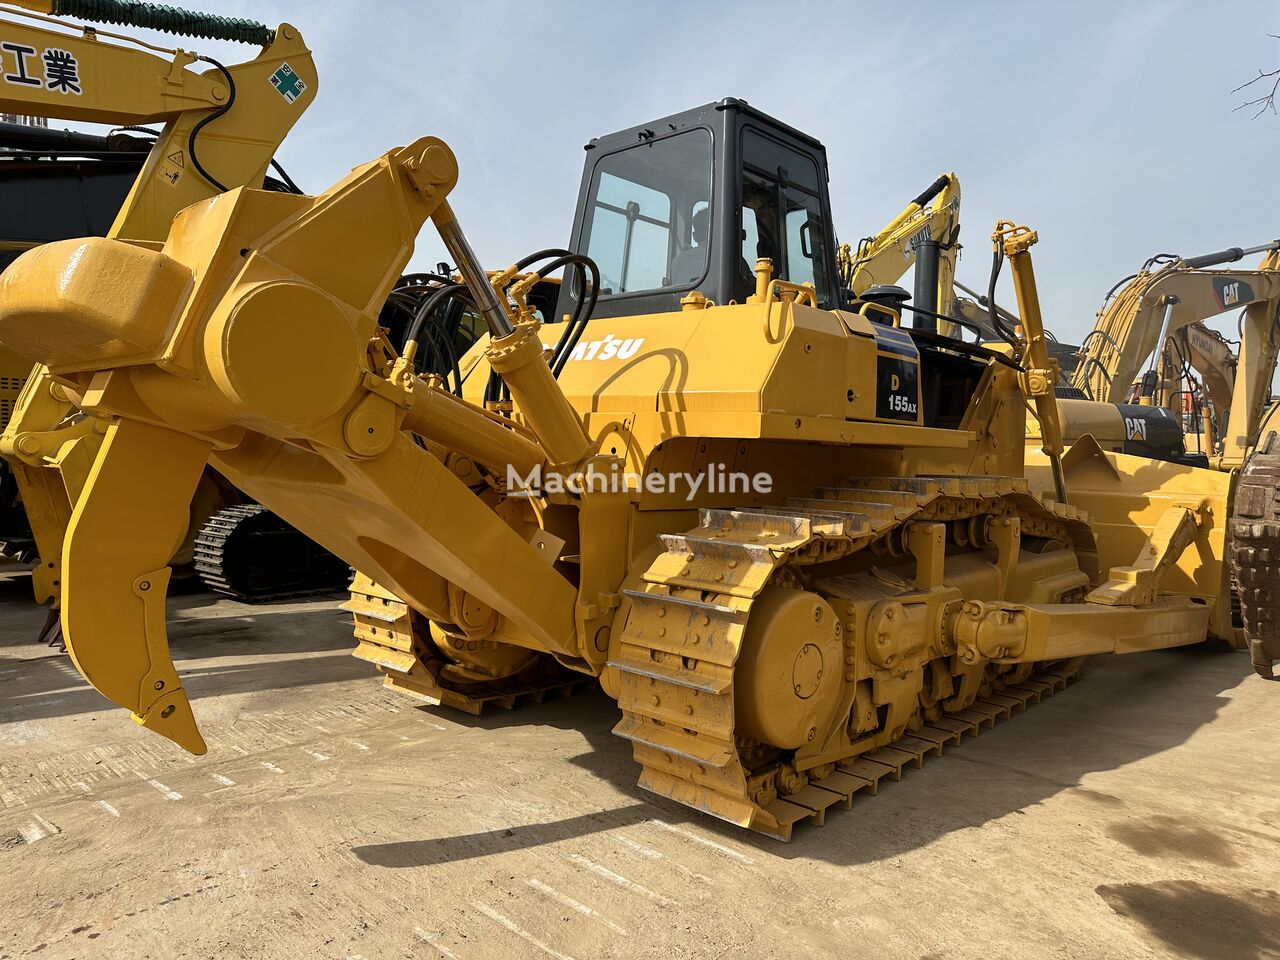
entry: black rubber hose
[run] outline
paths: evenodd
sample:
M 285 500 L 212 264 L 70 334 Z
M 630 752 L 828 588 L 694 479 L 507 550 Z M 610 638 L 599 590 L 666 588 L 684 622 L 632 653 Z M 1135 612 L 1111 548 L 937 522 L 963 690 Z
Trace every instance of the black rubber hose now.
M 203 178 L 222 192 L 227 192 L 229 188 L 212 176 L 199 161 L 196 148 L 196 138 L 203 128 L 229 111 L 235 102 L 236 92 L 234 80 L 228 70 L 219 62 L 209 57 L 201 55 L 196 59 L 210 63 L 220 71 L 228 86 L 228 95 L 226 103 L 212 113 L 203 118 L 193 126 L 188 139 L 188 150 L 193 166 Z
M 1120 288 L 1120 287 L 1136 278 L 1138 274 L 1132 274 L 1116 282 L 1103 298 L 1103 309 L 1112 297 Z
M 935 320 L 940 320 L 951 323 L 973 332 L 979 341 L 981 337 L 981 329 L 978 325 L 962 319 L 945 315 L 935 311 L 919 307 L 904 302 L 899 305 L 901 309 L 911 310 L 914 314 L 925 316 Z
M 582 317 L 586 304 L 586 293 L 589 281 L 586 267 L 581 263 L 573 262 L 573 282 L 581 286 L 582 295 L 572 315 L 562 331 L 553 351 L 552 364 L 554 371 L 554 364 L 559 357 L 566 343 L 572 339 Z
M 582 254 L 569 254 L 553 261 L 539 271 L 539 278 L 569 263 L 578 264 L 585 272 L 589 271 L 591 275 L 589 283 L 584 282 L 587 288 L 577 310 L 556 346 L 552 359 L 552 373 L 558 378 L 582 335 L 594 309 L 599 295 L 601 275 L 598 266 L 590 257 Z
M 444 301 L 454 297 L 473 309 L 478 309 L 464 284 L 452 283 L 442 287 L 423 299 L 415 311 L 413 320 L 405 338 L 406 345 L 411 340 L 417 340 L 420 332 L 427 320 Z M 441 338 L 438 347 L 453 373 L 455 382 L 454 392 L 461 396 L 462 388 L 462 379 L 459 360 L 448 333 L 431 324 L 431 330 Z
M 447 297 L 461 293 L 465 295 L 465 287 L 462 283 L 452 282 L 442 285 L 421 301 L 414 312 L 413 320 L 406 332 L 405 343 L 418 340 L 421 329 L 429 313 L 441 302 Z
M 283 181 L 291 193 L 302 195 L 303 192 L 296 184 L 275 158 L 270 161 L 270 166 L 279 173 Z
M 73 17 L 94 22 L 118 24 L 156 30 L 177 35 L 208 39 L 223 40 L 268 46 L 274 41 L 275 31 L 262 23 L 248 19 L 222 16 L 133 0 L 52 0 L 51 13 L 56 16 Z
M 533 263 L 541 260 L 555 257 L 576 256 L 573 252 L 562 248 L 547 248 L 530 254 L 518 261 L 514 266 L 519 270 L 523 270 Z
M 1021 347 L 1015 332 L 1007 327 L 997 308 L 995 296 L 996 285 L 1004 258 L 1002 250 L 997 248 L 993 253 L 993 260 L 988 287 L 987 304 L 989 319 L 993 327 L 1002 338 L 1013 347 L 1016 353 Z
M 913 204 L 923 207 L 938 195 L 949 184 L 950 178 L 946 175 L 940 175 L 926 190 L 912 201 Z
M 540 280 L 566 265 L 577 265 L 576 276 L 587 288 L 574 313 L 554 348 L 551 363 L 553 375 L 558 376 L 567 362 L 567 358 L 577 344 L 598 299 L 600 284 L 600 270 L 589 256 L 573 252 L 563 248 L 547 248 L 528 255 L 515 263 L 516 270 L 523 270 L 537 261 L 553 257 L 552 262 L 541 267 L 536 273 Z M 589 283 L 586 275 L 589 270 L 591 276 Z
M 459 359 L 447 332 L 434 323 L 425 324 L 427 340 L 421 362 L 414 363 L 417 369 L 425 368 L 433 373 L 438 373 L 447 380 L 452 371 L 454 382 L 452 392 L 461 397 L 462 381 Z M 396 307 L 409 317 L 410 323 L 404 342 L 408 343 L 410 339 L 417 340 L 423 328 L 423 322 L 418 320 L 420 313 L 424 321 L 431 311 L 422 312 L 428 298 L 415 300 L 412 294 L 399 290 L 393 290 L 387 301 L 388 305 Z
M 404 275 L 399 278 L 393 292 L 418 291 L 427 284 L 447 284 L 457 282 L 450 278 L 436 273 L 423 272 Z

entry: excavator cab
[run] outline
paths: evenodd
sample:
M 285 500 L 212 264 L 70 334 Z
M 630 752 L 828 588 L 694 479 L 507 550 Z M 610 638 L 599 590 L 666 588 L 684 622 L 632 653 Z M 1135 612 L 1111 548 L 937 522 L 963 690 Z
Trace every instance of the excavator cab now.
M 826 152 L 821 142 L 735 98 L 728 98 L 589 141 L 570 247 L 591 257 L 601 270 L 601 292 L 592 316 L 600 318 L 679 311 L 681 299 L 696 290 L 714 303 L 744 302 L 754 292 L 756 259 L 770 258 L 775 279 L 815 285 L 817 305 L 830 309 L 841 304 L 829 195 Z M 572 313 L 578 291 L 566 285 L 556 315 Z

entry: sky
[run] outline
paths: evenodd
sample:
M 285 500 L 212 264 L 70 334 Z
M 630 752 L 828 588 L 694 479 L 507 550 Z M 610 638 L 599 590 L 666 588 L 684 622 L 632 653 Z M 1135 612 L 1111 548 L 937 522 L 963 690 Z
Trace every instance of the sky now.
M 278 158 L 304 191 L 319 192 L 362 163 L 425 134 L 438 135 L 454 148 L 462 173 L 450 201 L 483 262 L 497 268 L 529 252 L 568 241 L 587 139 L 727 96 L 739 97 L 818 138 L 827 146 L 835 230 L 847 242 L 877 231 L 942 171 L 955 171 L 962 186 L 960 281 L 985 290 L 993 223 L 1005 217 L 1036 228 L 1041 241 L 1033 252 L 1045 322 L 1061 339 L 1080 342 L 1106 290 L 1154 253 L 1196 254 L 1280 238 L 1280 199 L 1275 176 L 1280 118 L 1232 110 L 1247 96 L 1231 89 L 1280 62 L 1280 6 L 1272 0 L 1114 2 L 731 2 L 402 2 L 315 0 L 183 0 L 183 5 L 298 27 L 314 52 L 320 80 L 318 95 L 284 144 Z M 253 48 L 209 41 L 176 41 L 231 63 L 249 58 Z M 429 226 L 421 237 L 414 263 L 425 268 L 445 257 Z M 129 30 L 171 46 L 173 38 Z

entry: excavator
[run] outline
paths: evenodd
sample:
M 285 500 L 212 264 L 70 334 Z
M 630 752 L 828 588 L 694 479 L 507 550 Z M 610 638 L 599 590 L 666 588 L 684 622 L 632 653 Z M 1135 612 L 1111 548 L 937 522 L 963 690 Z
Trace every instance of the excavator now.
M 273 159 L 282 140 L 314 96 L 318 85 L 310 54 L 297 30 L 286 23 L 273 31 L 262 24 L 147 4 L 78 0 L 21 0 L 0 6 L 4 84 L 0 86 L 0 112 L 121 125 L 110 137 L 21 129 L 8 131 L 12 149 L 5 156 L 6 246 L 18 249 L 59 237 L 78 236 L 102 217 L 107 236 L 141 245 L 159 245 L 178 209 L 243 184 L 263 185 L 272 166 L 282 175 L 275 188 L 296 189 Z M 21 542 L 27 526 L 40 560 L 32 573 L 37 601 L 53 607 L 44 638 L 57 643 L 63 533 L 105 433 L 106 422 L 82 415 L 61 387 L 39 367 L 27 378 L 31 357 L 0 345 L 1 387 L 16 391 L 0 441 L 8 524 L 3 540 Z M 194 565 L 210 587 L 243 599 L 263 599 L 342 586 L 349 569 L 209 471 L 192 501 L 189 528 L 176 549 L 175 562 Z M 182 35 L 246 42 L 263 47 L 254 60 L 227 67 L 203 55 L 146 44 L 106 30 L 59 19 L 65 16 L 155 28 Z M 128 171 L 133 170 L 132 185 L 116 200 Z M 188 69 L 199 61 L 211 65 L 205 74 Z M 116 153 L 120 140 L 126 140 L 131 154 Z M 94 165 L 69 160 L 89 153 Z M 97 164 L 115 153 L 110 171 Z M 163 122 L 161 132 L 138 126 Z
M 861 298 L 878 289 L 881 298 L 914 265 L 914 294 L 911 308 L 919 316 L 933 320 L 939 332 L 955 336 L 959 331 L 948 318 L 953 316 L 955 305 L 955 267 L 960 248 L 959 235 L 960 183 L 955 173 L 942 173 L 878 233 L 861 239 L 855 252 L 847 243 L 837 247 L 837 267 L 845 287 Z
M 1158 430 L 1182 447 L 1181 435 L 1197 437 L 1199 450 L 1187 457 L 1164 456 L 1190 465 L 1178 481 L 1185 487 L 1226 489 L 1230 508 L 1222 550 L 1229 554 L 1229 582 L 1223 585 L 1225 601 L 1216 605 L 1216 620 L 1230 612 L 1251 652 L 1255 668 L 1262 676 L 1273 678 L 1272 662 L 1280 657 L 1280 594 L 1275 591 L 1274 559 L 1280 555 L 1280 517 L 1275 485 L 1280 478 L 1280 448 L 1273 431 L 1265 431 L 1275 407 L 1270 392 L 1280 349 L 1280 240 L 1245 248 L 1237 247 L 1196 257 L 1155 256 L 1108 293 L 1091 334 L 1086 339 L 1071 383 L 1087 396 L 1115 403 L 1136 399 L 1124 420 L 1127 438 L 1149 445 Z M 1239 310 L 1239 354 L 1201 321 L 1235 308 Z M 1067 439 L 1087 431 L 1087 416 L 1073 417 L 1073 406 L 1083 411 L 1091 405 L 1063 401 Z M 1264 256 L 1253 270 L 1222 268 L 1257 253 Z M 1097 491 L 1090 510 L 1108 493 Z
M 1247 248 L 1238 247 L 1197 257 L 1155 256 L 1107 293 L 1092 330 L 1082 343 L 1071 383 L 1081 400 L 1064 400 L 1064 426 L 1068 443 L 1086 431 L 1100 439 L 1104 432 L 1086 399 L 1117 405 L 1122 415 L 1124 450 L 1221 470 L 1237 470 L 1243 464 L 1269 400 L 1280 337 L 1274 322 L 1280 308 L 1280 240 Z M 1242 311 L 1240 355 L 1202 321 L 1236 308 Z M 1265 255 L 1257 267 L 1250 270 L 1221 268 L 1258 253 Z M 1188 438 L 1197 449 L 1185 454 Z
M 779 840 L 928 757 L 1063 688 L 1087 656 L 1195 645 L 1215 633 L 1223 563 L 1205 544 L 1220 534 L 1228 511 L 1216 488 L 1188 508 L 1177 490 L 1157 517 L 1122 509 L 1096 519 L 1076 507 L 1072 481 L 1099 469 L 1079 442 L 1064 456 L 1050 360 L 1031 269 L 1032 230 L 1002 221 L 992 245 L 1013 270 L 1022 330 L 1006 353 L 903 324 L 896 310 L 845 291 L 838 272 L 822 143 L 739 100 L 724 99 L 590 142 L 569 248 L 540 250 L 492 276 L 481 266 L 449 201 L 462 173 L 446 142 L 426 135 L 364 164 L 316 197 L 242 187 L 183 208 L 159 248 L 104 237 L 67 240 L 28 250 L 0 279 L 0 338 L 37 357 L 77 405 L 110 425 L 66 531 L 62 623 L 76 669 L 144 727 L 197 754 L 208 750 L 168 650 L 165 608 L 170 558 L 206 465 L 360 570 L 351 600 L 360 654 L 407 693 L 464 706 L 537 695 L 568 677 L 596 679 L 618 705 L 616 733 L 630 743 L 644 789 Z M 433 311 L 418 311 L 397 350 L 378 321 L 429 221 L 462 277 L 432 296 L 469 302 L 488 328 L 449 378 L 416 372 L 417 353 L 432 340 Z M 556 265 L 577 264 L 580 282 L 562 284 L 554 323 L 540 322 L 526 295 Z M 1043 464 L 1031 463 L 1022 440 L 1027 402 L 1046 424 Z M 1042 466 L 1052 493 L 1034 492 Z
M 1180 421 L 1186 441 L 1186 456 L 1207 467 L 1221 440 L 1221 427 L 1229 415 L 1238 361 L 1232 343 L 1221 334 L 1201 322 L 1188 325 L 1167 340 L 1154 369 L 1135 386 L 1133 400 L 1141 403 L 1149 397 L 1150 405 L 1169 410 Z

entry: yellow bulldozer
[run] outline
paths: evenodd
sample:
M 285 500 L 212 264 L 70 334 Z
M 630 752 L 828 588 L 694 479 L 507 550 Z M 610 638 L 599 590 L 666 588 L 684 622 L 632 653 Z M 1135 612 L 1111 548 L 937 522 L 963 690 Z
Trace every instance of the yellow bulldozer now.
M 111 424 L 66 531 L 62 619 L 68 648 L 80 673 L 142 725 L 197 754 L 207 749 L 168 651 L 164 614 L 169 561 L 206 465 L 360 570 L 351 601 L 360 655 L 405 693 L 471 710 L 593 677 L 618 704 L 617 734 L 631 743 L 645 789 L 778 839 L 922 759 L 1065 686 L 1084 657 L 1195 644 L 1220 631 L 1222 513 L 1172 504 L 1154 516 L 1118 509 L 1097 519 L 1072 504 L 1103 467 L 1079 442 L 1062 458 L 1053 376 L 1030 267 L 1031 231 L 1002 223 L 994 242 L 1013 267 L 1024 331 L 1005 352 L 953 339 L 844 289 L 837 266 L 825 151 L 818 141 L 739 100 L 726 99 L 591 141 L 569 248 L 541 251 L 492 276 L 482 268 L 448 202 L 461 174 L 450 147 L 430 135 L 389 151 L 315 197 L 240 188 L 182 209 L 161 247 L 93 237 L 34 248 L 0 277 L 0 338 L 40 359 L 76 406 Z M 434 309 L 417 310 L 398 350 L 379 321 L 426 222 L 431 221 L 461 274 L 432 297 L 464 301 L 488 327 L 451 376 L 417 373 L 417 356 L 433 338 Z M 528 295 L 554 268 L 574 265 L 549 324 L 539 321 Z M 1042 462 L 1030 462 L 1022 439 L 1028 401 L 1049 426 Z

